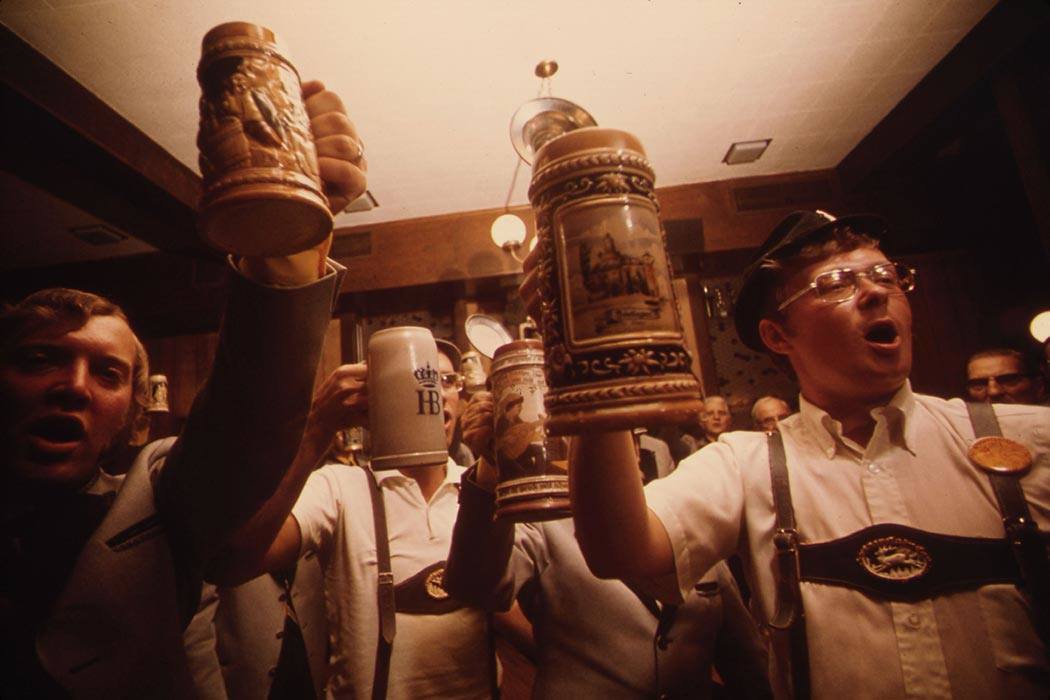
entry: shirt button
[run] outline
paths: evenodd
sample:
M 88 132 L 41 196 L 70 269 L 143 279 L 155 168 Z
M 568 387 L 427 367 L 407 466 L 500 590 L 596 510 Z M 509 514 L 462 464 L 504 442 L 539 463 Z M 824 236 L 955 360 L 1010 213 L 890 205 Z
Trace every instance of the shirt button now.
M 907 624 L 914 629 L 918 629 L 921 625 L 921 618 L 917 613 L 913 613 L 908 615 L 907 620 Z
M 278 639 L 282 639 L 284 635 L 283 630 L 282 631 L 278 631 L 276 634 L 276 638 Z
M 869 463 L 867 469 L 872 474 L 878 474 L 882 472 L 882 467 L 875 463 Z

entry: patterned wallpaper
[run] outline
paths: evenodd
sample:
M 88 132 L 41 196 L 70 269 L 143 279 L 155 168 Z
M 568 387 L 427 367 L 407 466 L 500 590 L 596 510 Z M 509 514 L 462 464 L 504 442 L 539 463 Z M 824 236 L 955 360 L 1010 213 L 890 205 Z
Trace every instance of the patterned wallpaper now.
M 709 337 L 714 358 L 718 387 L 708 389 L 708 393 L 718 393 L 726 397 L 734 416 L 734 429 L 750 429 L 750 412 L 752 404 L 758 397 L 769 394 L 782 397 L 796 408 L 798 388 L 789 376 L 775 366 L 766 354 L 753 351 L 742 343 L 736 333 L 732 318 L 731 308 L 726 305 L 727 318 L 717 316 L 709 320 Z M 734 299 L 738 285 L 738 276 L 704 278 L 703 283 L 710 292 L 719 289 L 726 300 Z

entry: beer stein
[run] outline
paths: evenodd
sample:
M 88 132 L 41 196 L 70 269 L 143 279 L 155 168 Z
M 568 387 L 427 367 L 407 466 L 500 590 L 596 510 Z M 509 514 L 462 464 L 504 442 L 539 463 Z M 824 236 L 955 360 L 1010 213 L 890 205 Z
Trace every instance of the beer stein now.
M 302 100 L 300 78 L 270 29 L 245 22 L 232 22 L 216 26 L 205 35 L 197 74 L 202 93 L 200 101 L 200 126 L 197 140 L 204 191 L 200 208 L 199 229 L 204 239 L 217 249 L 242 255 L 284 255 L 306 250 L 323 241 L 332 230 L 333 220 L 322 188 L 310 122 Z
M 498 473 L 498 484 L 496 490 L 496 518 L 517 521 L 534 521 L 555 519 L 571 515 L 568 491 L 567 460 L 559 438 L 556 451 L 546 440 L 544 398 L 546 387 L 543 369 L 543 347 L 541 341 L 530 339 L 507 343 L 495 351 L 490 378 L 494 405 L 493 449 Z
M 539 312 L 546 359 L 548 431 L 553 436 L 632 428 L 637 426 L 694 422 L 700 409 L 700 383 L 693 374 L 675 298 L 654 189 L 654 172 L 639 141 L 629 133 L 608 128 L 584 127 L 557 136 L 536 147 L 529 197 L 536 217 L 538 241 L 526 278 L 527 309 Z
M 462 370 L 464 381 L 464 387 L 467 394 L 471 395 L 486 388 L 487 376 L 481 360 L 481 355 L 477 352 L 472 350 L 463 353 L 461 358 Z
M 448 456 L 445 433 L 441 382 L 436 344 L 430 330 L 419 327 L 395 327 L 375 332 L 369 339 L 367 351 L 369 430 L 371 441 L 371 468 L 376 471 L 412 467 L 447 464 Z

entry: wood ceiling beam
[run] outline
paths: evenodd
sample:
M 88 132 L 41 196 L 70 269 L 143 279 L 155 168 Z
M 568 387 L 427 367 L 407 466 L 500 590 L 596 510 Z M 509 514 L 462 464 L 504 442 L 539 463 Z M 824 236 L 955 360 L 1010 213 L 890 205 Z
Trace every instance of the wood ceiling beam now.
M 163 250 L 209 256 L 213 254 L 198 240 L 195 228 L 196 209 L 201 191 L 200 177 L 6 27 L 0 26 L 0 85 L 5 119 L 0 168 Z

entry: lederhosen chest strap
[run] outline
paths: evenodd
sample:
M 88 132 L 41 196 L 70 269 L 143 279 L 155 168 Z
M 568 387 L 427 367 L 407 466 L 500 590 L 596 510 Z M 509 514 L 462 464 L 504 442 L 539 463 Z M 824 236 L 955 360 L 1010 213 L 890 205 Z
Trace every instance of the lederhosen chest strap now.
M 988 473 L 1002 513 L 1006 538 L 975 538 L 936 534 L 897 524 L 878 524 L 829 542 L 801 545 L 794 516 L 782 436 L 775 431 L 767 436 L 775 520 L 774 539 L 774 566 L 776 574 L 776 610 L 769 627 L 789 633 L 792 684 L 796 698 L 808 698 L 810 693 L 808 653 L 805 636 L 804 614 L 799 584 L 800 580 L 853 587 L 883 599 L 898 601 L 923 600 L 945 591 L 973 588 L 992 583 L 1015 583 L 1027 593 L 1035 614 L 1036 628 L 1046 644 L 1050 633 L 1050 569 L 1044 539 L 1031 517 L 1016 474 Z M 976 437 L 1000 435 L 998 423 L 990 404 L 968 404 Z
M 381 700 L 386 697 L 392 644 L 396 631 L 396 610 L 393 577 L 389 549 L 389 539 L 386 522 L 385 504 L 374 473 L 368 467 L 360 467 L 365 471 L 371 499 L 377 555 L 378 583 L 377 589 L 379 624 L 379 631 L 374 671 L 372 700 Z
M 1021 581 L 1020 586 L 1027 594 L 1034 613 L 1036 628 L 1046 648 L 1050 651 L 1050 558 L 1047 553 L 1047 542 L 1031 515 L 1018 479 L 1025 471 L 1003 473 L 992 470 L 986 470 L 998 503 L 1003 520 L 1006 539 L 1019 569 Z M 967 402 L 967 408 L 976 438 L 1002 436 L 999 423 L 991 404 Z
M 799 582 L 799 539 L 791 497 L 783 440 L 779 431 L 771 431 L 767 436 L 771 482 L 775 521 L 773 538 L 776 593 L 775 612 L 768 624 L 776 633 L 787 635 L 790 653 L 790 681 L 796 700 L 810 697 L 809 655 L 806 638 L 805 621 Z

